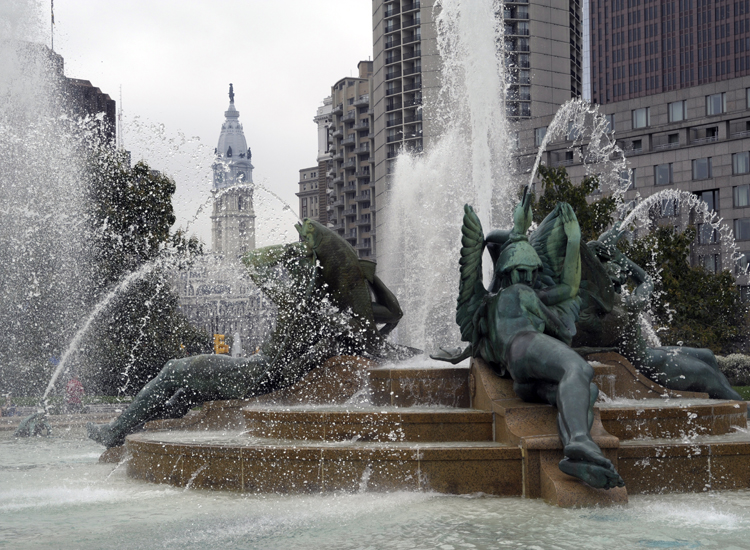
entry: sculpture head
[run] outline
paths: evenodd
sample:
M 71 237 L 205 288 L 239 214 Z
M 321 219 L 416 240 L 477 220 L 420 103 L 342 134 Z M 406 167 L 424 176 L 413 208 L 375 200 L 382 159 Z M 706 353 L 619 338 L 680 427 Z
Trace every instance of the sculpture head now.
M 535 285 L 538 274 L 543 265 L 538 255 L 533 247 L 529 243 L 525 237 L 509 242 L 501 252 L 496 265 L 496 273 L 501 282 L 502 287 L 505 288 L 513 284 L 524 284 L 532 287 Z
M 320 245 L 327 230 L 323 225 L 316 221 L 308 218 L 305 218 L 302 223 L 295 224 L 295 228 L 300 235 L 308 250 L 308 254 L 312 256 Z

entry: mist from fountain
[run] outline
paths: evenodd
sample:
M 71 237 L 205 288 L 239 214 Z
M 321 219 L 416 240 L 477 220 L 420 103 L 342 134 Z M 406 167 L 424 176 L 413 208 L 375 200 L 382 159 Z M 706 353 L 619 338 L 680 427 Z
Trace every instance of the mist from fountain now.
M 146 264 L 134 272 L 125 274 L 113 288 L 99 288 L 96 265 L 89 251 L 93 217 L 87 184 L 92 154 L 106 146 L 101 129 L 103 116 L 76 119 L 66 114 L 62 60 L 40 44 L 23 41 L 42 34 L 37 2 L 21 0 L 2 14 L 3 41 L 0 45 L 0 93 L 5 100 L 0 105 L 0 229 L 0 271 L 3 281 L 2 296 L 5 307 L 0 316 L 0 327 L 6 336 L 0 348 L 4 390 L 14 392 L 48 381 L 43 397 L 46 403 L 61 375 L 77 364 L 74 356 L 86 346 L 85 338 L 114 300 L 157 268 L 160 273 L 175 271 L 189 259 L 167 245 L 159 254 L 155 264 Z M 206 205 L 211 203 L 210 168 L 216 157 L 200 140 L 135 117 L 127 119 L 127 141 L 138 150 L 151 151 L 181 178 L 180 190 L 187 184 L 188 191 L 175 195 L 175 209 L 195 208 L 194 187 L 202 187 Z M 294 211 L 263 184 L 255 184 L 262 196 L 256 198 L 265 244 L 296 240 L 287 212 Z M 143 327 L 153 315 L 147 299 L 145 318 L 135 321 L 134 329 L 141 334 L 133 346 L 153 345 L 143 335 Z M 130 349 L 130 359 L 122 374 L 124 389 L 128 384 L 128 373 L 135 360 L 135 349 Z M 188 222 L 186 230 L 201 215 L 202 205 Z M 153 292 L 173 292 L 161 282 Z
M 50 369 L 50 358 L 60 355 L 86 309 L 91 290 L 92 266 L 89 261 L 84 229 L 89 220 L 86 208 L 84 177 L 87 150 L 100 144 L 99 120 L 95 117 L 75 120 L 62 114 L 61 106 L 66 99 L 60 95 L 61 67 L 57 58 L 41 45 L 25 41 L 38 35 L 37 3 L 21 0 L 4 12 L 0 53 L 0 160 L 0 278 L 3 282 L 0 295 L 4 307 L 0 313 L 0 329 L 4 336 L 0 349 L 0 361 L 3 366 L 4 385 L 21 380 L 29 382 L 42 376 Z
M 628 164 L 622 150 L 617 143 L 613 133 L 605 116 L 599 113 L 599 107 L 580 99 L 571 99 L 561 106 L 548 126 L 537 153 L 527 185 L 528 191 L 532 191 L 539 166 L 550 142 L 564 140 L 569 141 L 568 149 L 577 150 L 585 167 L 586 175 L 598 177 L 600 188 L 608 191 L 619 204 L 629 184 L 620 177 L 622 172 L 628 170 Z
M 56 382 L 61 373 L 63 373 L 67 367 L 69 358 L 77 351 L 83 338 L 87 333 L 92 323 L 111 303 L 119 294 L 126 291 L 133 283 L 152 271 L 156 266 L 156 262 L 149 262 L 140 267 L 139 269 L 128 274 L 95 305 L 93 309 L 77 331 L 63 353 L 61 358 L 50 379 L 42 397 L 45 411 L 49 409 L 48 397 L 55 387 Z M 126 383 L 127 385 L 127 373 L 125 373 Z
M 399 343 L 429 350 L 447 342 L 458 341 L 458 331 L 453 320 L 458 283 L 458 272 L 452 258 L 457 258 L 460 245 L 460 230 L 464 203 L 474 204 L 484 227 L 499 227 L 508 223 L 515 181 L 508 168 L 510 161 L 510 131 L 505 111 L 505 94 L 506 70 L 504 57 L 495 45 L 503 40 L 502 22 L 494 14 L 503 12 L 501 2 L 490 0 L 443 0 L 435 5 L 438 47 L 442 61 L 442 85 L 437 96 L 424 98 L 434 118 L 434 134 L 438 136 L 423 156 L 401 154 L 397 160 L 393 184 L 379 219 L 383 227 L 400 229 L 387 231 L 378 242 L 378 260 L 383 279 L 398 295 L 405 313 L 398 330 Z
M 742 256 L 735 241 L 733 231 L 714 210 L 709 210 L 707 204 L 693 193 L 678 189 L 664 189 L 653 194 L 634 205 L 624 205 L 632 208 L 625 216 L 622 221 L 623 226 L 634 225 L 639 228 L 647 227 L 651 221 L 649 216 L 653 208 L 663 209 L 665 205 L 671 202 L 673 206 L 668 207 L 678 216 L 681 208 L 685 208 L 689 211 L 694 211 L 699 223 L 705 224 L 718 235 L 718 239 L 722 248 L 722 257 L 730 259 L 731 263 L 735 264 Z
M 508 62 L 498 44 L 503 44 L 502 3 L 496 0 L 442 0 L 435 8 L 439 52 L 442 60 L 440 93 L 432 98 L 425 92 L 426 106 L 434 116 L 433 138 L 426 153 L 418 156 L 403 150 L 397 160 L 392 185 L 379 218 L 379 225 L 399 230 L 384 231 L 378 243 L 378 260 L 385 282 L 396 290 L 405 313 L 397 335 L 399 342 L 428 350 L 459 340 L 454 314 L 459 275 L 453 259 L 459 257 L 463 204 L 468 203 L 475 207 L 485 232 L 510 226 L 512 209 L 524 184 L 531 186 L 548 143 L 572 135 L 570 147 L 582 151 L 583 141 L 587 139 L 584 156 L 588 173 L 599 175 L 602 187 L 609 190 L 619 201 L 626 187 L 619 175 L 628 165 L 598 108 L 580 100 L 571 100 L 561 107 L 550 124 L 530 174 L 516 173 L 512 161 L 514 128 L 506 116 L 506 85 L 509 81 Z M 484 260 L 486 282 L 491 275 L 492 266 L 486 253 Z

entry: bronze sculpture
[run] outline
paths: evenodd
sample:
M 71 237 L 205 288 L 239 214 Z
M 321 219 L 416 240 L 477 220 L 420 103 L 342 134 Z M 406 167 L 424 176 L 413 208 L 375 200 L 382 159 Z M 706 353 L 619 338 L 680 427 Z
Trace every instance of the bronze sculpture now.
M 564 459 L 558 464 L 562 471 L 598 488 L 610 488 L 625 485 L 622 479 L 591 437 L 590 432 L 598 389 L 592 382 L 594 369 L 570 348 L 579 311 L 578 291 L 581 277 L 580 251 L 580 229 L 572 208 L 564 203 L 560 203 L 529 238 L 526 233 L 531 223 L 530 196 L 525 194 L 515 211 L 513 231 L 492 231 L 485 240 L 479 219 L 469 205 L 465 206 L 460 267 L 461 274 L 456 320 L 460 327 L 462 340 L 471 343 L 466 350 L 444 350 L 432 357 L 453 361 L 465 356 L 481 357 L 501 376 L 510 376 L 514 382 L 514 390 L 523 400 L 548 403 L 558 408 L 558 429 L 563 445 Z M 495 263 L 494 278 L 489 290 L 482 285 L 482 254 L 487 246 Z
M 140 391 L 126 411 L 110 424 L 87 424 L 89 437 L 108 447 L 123 445 L 126 436 L 151 419 L 182 417 L 193 406 L 209 400 L 239 399 L 268 393 L 291 385 L 331 356 L 343 354 L 357 354 L 380 358 L 398 359 L 411 356 L 420 351 L 388 343 L 384 337 L 396 326 L 402 314 L 397 299 L 375 274 L 375 263 L 361 260 L 348 242 L 318 222 L 307 219 L 296 227 L 304 242 L 256 250 L 244 257 L 252 278 L 277 306 L 277 323 L 273 334 L 258 353 L 248 358 L 236 358 L 220 355 L 201 355 L 167 362 L 159 374 Z M 380 331 L 376 324 L 385 324 Z
M 654 287 L 651 277 L 617 248 L 617 243 L 625 236 L 625 230 L 618 222 L 595 241 L 588 243 L 587 247 L 597 262 L 587 262 L 584 278 L 593 283 L 587 286 L 587 292 L 582 294 L 583 302 L 582 313 L 578 322 L 579 331 L 573 343 L 578 346 L 613 346 L 637 368 L 643 375 L 667 388 L 679 391 L 694 391 L 708 393 L 709 397 L 719 399 L 742 400 L 741 396 L 734 390 L 719 369 L 715 356 L 710 350 L 680 346 L 650 347 L 642 333 L 639 317 L 648 304 Z M 634 287 L 629 293 L 622 290 L 629 281 Z M 601 280 L 608 280 L 609 284 L 603 284 Z

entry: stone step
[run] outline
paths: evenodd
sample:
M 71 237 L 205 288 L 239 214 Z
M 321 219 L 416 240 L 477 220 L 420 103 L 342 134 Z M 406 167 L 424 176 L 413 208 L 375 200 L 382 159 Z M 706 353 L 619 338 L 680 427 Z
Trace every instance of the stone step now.
M 604 429 L 621 440 L 652 438 L 672 438 L 693 437 L 697 435 L 719 435 L 729 433 L 736 427 L 747 428 L 747 403 L 743 401 L 725 401 L 706 399 L 659 399 L 629 400 L 623 402 L 603 403 L 597 405 Z
M 131 456 L 127 463 L 127 472 L 130 477 L 174 486 L 261 493 L 304 493 L 326 491 L 360 491 L 425 490 L 453 494 L 485 493 L 494 495 L 519 496 L 523 493 L 521 448 L 492 442 L 431 443 L 353 442 L 335 443 L 253 439 L 238 431 L 210 436 L 211 432 L 193 432 L 142 432 L 128 437 L 127 447 Z
M 746 403 L 704 400 L 705 394 L 674 393 L 642 377 L 625 359 L 615 354 L 594 355 L 595 382 L 615 402 L 596 405 L 592 437 L 625 480 L 628 487 L 603 492 L 562 473 L 556 464 L 564 457 L 557 429 L 557 411 L 549 405 L 523 402 L 514 394 L 512 381 L 498 378 L 482 361 L 474 360 L 472 367 L 412 368 L 379 367 L 350 360 L 330 364 L 324 380 L 303 380 L 283 394 L 253 400 L 215 402 L 181 420 L 149 423 L 148 431 L 127 437 L 129 476 L 174 485 L 251 492 L 296 492 L 382 490 L 430 490 L 448 493 L 483 492 L 498 495 L 521 495 L 568 507 L 627 503 L 628 494 L 743 488 L 750 486 L 750 435 L 746 430 Z M 331 405 L 361 394 L 363 381 L 367 382 L 374 406 Z M 317 406 L 300 405 L 310 391 Z M 673 397 L 690 398 L 679 404 Z
M 721 435 L 698 436 L 681 440 L 655 439 L 637 439 L 621 441 L 618 453 L 619 472 L 625 481 L 629 494 L 688 492 L 701 492 L 711 490 L 745 489 L 750 487 L 750 434 L 745 429 L 733 433 Z
M 372 403 L 381 406 L 385 405 L 406 407 L 423 405 L 430 406 L 443 406 L 465 408 L 470 407 L 469 382 L 469 367 L 456 367 L 440 361 L 425 362 L 425 367 L 410 368 L 384 367 L 371 368 L 368 372 Z
M 246 431 L 249 436 L 300 440 L 343 441 L 347 440 L 368 441 L 409 441 L 432 442 L 463 441 L 493 441 L 493 415 L 489 412 L 465 409 L 410 408 L 347 409 L 338 407 L 322 409 L 308 408 L 260 408 L 249 406 L 243 409 Z

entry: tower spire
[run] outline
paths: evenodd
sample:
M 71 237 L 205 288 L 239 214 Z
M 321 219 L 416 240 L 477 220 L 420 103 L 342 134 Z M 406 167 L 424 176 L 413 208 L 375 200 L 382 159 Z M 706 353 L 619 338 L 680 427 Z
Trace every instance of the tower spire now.
M 234 98 L 233 85 L 234 84 L 230 83 L 229 88 L 229 93 L 230 103 L 233 104 L 234 102 Z

